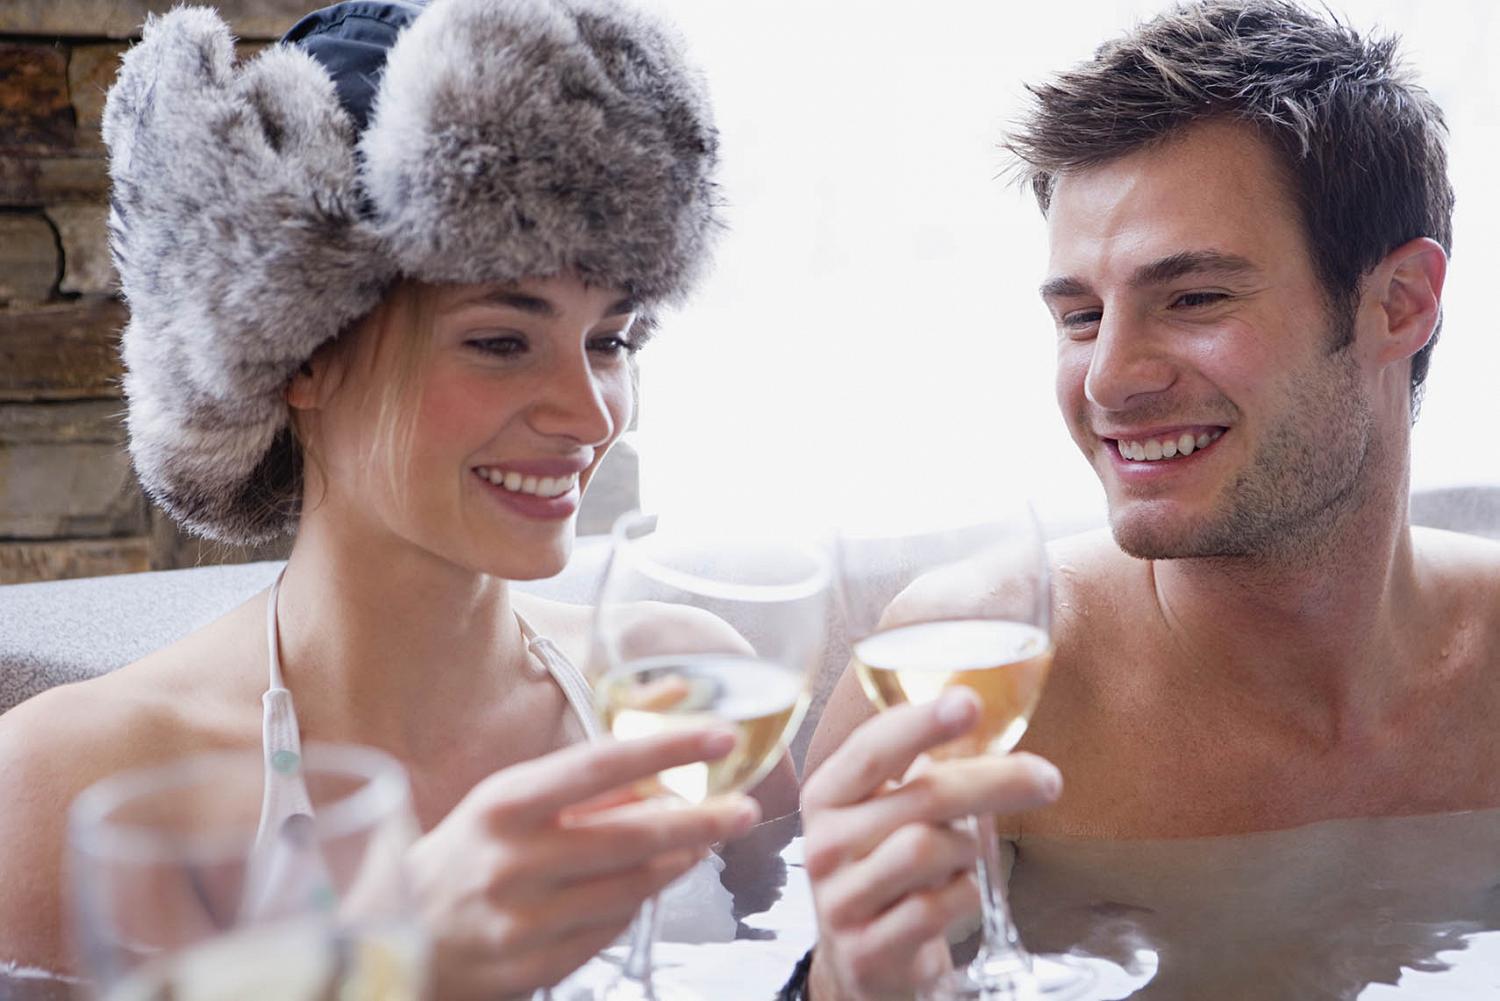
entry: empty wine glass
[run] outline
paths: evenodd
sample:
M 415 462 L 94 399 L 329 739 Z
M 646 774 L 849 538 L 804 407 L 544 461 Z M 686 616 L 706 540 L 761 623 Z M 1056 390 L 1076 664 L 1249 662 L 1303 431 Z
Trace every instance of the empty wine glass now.
M 307 792 L 307 805 L 277 826 L 261 822 L 267 763 L 259 751 L 213 753 L 116 775 L 81 793 L 70 812 L 68 865 L 74 934 L 88 996 L 105 1001 L 208 1001 L 342 998 L 369 1001 L 417 1001 L 425 980 L 425 944 L 403 880 L 403 856 L 417 834 L 406 774 L 397 760 L 363 747 L 308 744 L 302 754 L 276 760 L 274 767 L 299 775 Z

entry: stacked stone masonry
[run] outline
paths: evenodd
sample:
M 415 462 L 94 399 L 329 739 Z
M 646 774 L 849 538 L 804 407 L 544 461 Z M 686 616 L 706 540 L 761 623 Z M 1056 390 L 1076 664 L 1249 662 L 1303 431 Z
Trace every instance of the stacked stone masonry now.
M 0 0 L 0 584 L 284 556 L 285 543 L 243 550 L 185 537 L 146 501 L 132 473 L 124 445 L 118 335 L 126 320 L 106 246 L 108 183 L 100 128 L 104 99 L 123 53 L 149 16 L 166 12 L 181 0 Z M 218 0 L 214 4 L 238 36 L 240 56 L 247 57 L 284 32 L 303 13 L 319 4 L 313 0 Z M 582 531 L 604 531 L 613 512 L 630 507 L 638 491 L 634 455 L 622 454 L 602 470 L 579 522 Z
M 168 11 L 176 0 L 3 0 L 0 4 L 0 584 L 269 557 L 278 547 L 249 551 L 208 544 L 181 535 L 147 503 L 133 475 L 124 446 L 117 337 L 126 320 L 109 259 L 106 236 L 108 186 L 100 128 L 104 98 L 123 52 L 148 16 Z M 311 4 L 298 0 L 230 0 L 216 4 L 241 38 L 243 55 L 284 31 Z

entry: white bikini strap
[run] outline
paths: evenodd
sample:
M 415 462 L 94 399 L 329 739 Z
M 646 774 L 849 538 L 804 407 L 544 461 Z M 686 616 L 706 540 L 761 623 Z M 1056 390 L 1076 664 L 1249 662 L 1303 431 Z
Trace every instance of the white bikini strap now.
M 531 653 L 545 666 L 549 674 L 562 690 L 570 706 L 590 741 L 604 736 L 602 726 L 595 712 L 593 691 L 581 672 L 552 642 L 536 633 L 520 613 L 516 611 L 515 615 Z
M 267 602 L 267 633 L 269 656 L 270 690 L 285 690 L 279 651 L 279 632 L 277 618 L 278 599 L 279 591 L 285 571 L 285 566 L 278 573 L 269 590 Z

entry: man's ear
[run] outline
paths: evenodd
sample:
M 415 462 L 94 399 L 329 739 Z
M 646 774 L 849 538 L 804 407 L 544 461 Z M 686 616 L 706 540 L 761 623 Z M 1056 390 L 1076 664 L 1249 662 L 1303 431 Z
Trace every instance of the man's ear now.
M 1379 297 L 1378 307 L 1381 325 L 1373 348 L 1379 361 L 1388 362 L 1403 360 L 1414 355 L 1428 343 L 1437 327 L 1441 313 L 1441 296 L 1447 269 L 1447 255 L 1439 244 L 1430 238 L 1423 237 L 1410 240 L 1391 251 L 1372 272 L 1372 292 Z

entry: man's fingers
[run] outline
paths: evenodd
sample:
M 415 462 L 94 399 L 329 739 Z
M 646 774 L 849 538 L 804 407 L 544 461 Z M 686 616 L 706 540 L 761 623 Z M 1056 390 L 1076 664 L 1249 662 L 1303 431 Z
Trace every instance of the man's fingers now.
M 1035 808 L 1055 800 L 1061 788 L 1061 777 L 1052 765 L 1039 757 L 1025 753 L 1002 756 L 985 756 L 937 763 L 901 785 L 856 804 L 820 812 L 809 820 L 806 863 L 810 877 L 821 879 L 849 861 L 863 858 L 900 828 L 913 823 L 942 824 L 972 815 L 1015 813 Z
M 978 855 L 975 839 L 970 832 L 923 824 L 911 824 L 896 831 L 865 858 L 850 864 L 835 873 L 818 888 L 818 911 L 827 925 L 834 928 L 854 928 L 866 923 L 911 893 L 941 888 L 971 869 Z
M 818 948 L 838 971 L 834 976 L 859 997 L 908 997 L 946 969 L 947 944 L 942 933 L 960 917 L 979 905 L 977 886 L 966 873 L 938 888 L 910 895 L 865 926 L 831 934 Z
M 963 734 L 978 720 L 978 698 L 966 688 L 954 687 L 932 703 L 922 706 L 901 706 L 874 716 L 855 729 L 838 749 L 825 760 L 804 786 L 802 799 L 805 810 L 840 806 L 862 801 L 880 789 L 888 781 L 900 779 L 919 754 Z
M 501 770 L 480 783 L 465 800 L 475 802 L 497 824 L 508 830 L 526 829 L 548 822 L 565 808 L 672 767 L 719 758 L 733 749 L 735 738 L 732 730 L 702 730 L 666 734 L 624 742 L 608 741 L 574 746 Z
M 921 945 L 931 939 L 945 934 L 948 928 L 980 907 L 979 891 L 973 874 L 961 873 L 939 888 L 909 895 L 869 925 L 860 937 L 860 946 L 878 955 L 910 955 Z

